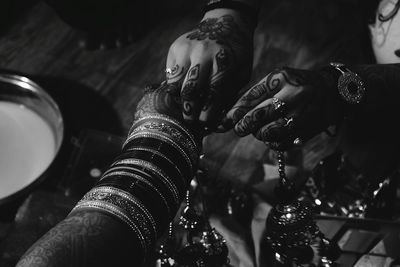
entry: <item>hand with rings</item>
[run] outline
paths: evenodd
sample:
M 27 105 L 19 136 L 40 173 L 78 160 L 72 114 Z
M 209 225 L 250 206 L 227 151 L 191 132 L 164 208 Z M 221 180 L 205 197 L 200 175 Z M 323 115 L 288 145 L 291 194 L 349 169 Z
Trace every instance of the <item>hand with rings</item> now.
M 343 111 L 340 107 L 341 104 L 339 95 L 332 77 L 321 71 L 304 70 L 287 68 L 281 68 L 270 73 L 258 83 L 249 89 L 237 102 L 224 119 L 223 126 L 226 130 L 233 127 L 236 134 L 240 136 L 245 136 L 252 133 L 257 139 L 272 144 L 274 148 L 280 148 L 289 147 L 293 145 L 300 145 L 304 142 L 325 129 L 330 125 L 339 122 L 344 116 Z
M 195 28 L 179 37 L 170 47 L 166 65 L 166 80 L 170 87 L 170 93 L 181 99 L 182 105 L 182 117 L 188 123 L 200 125 L 211 130 L 215 129 L 224 115 L 222 113 L 232 107 L 237 98 L 238 92 L 249 80 L 252 66 L 253 30 L 244 21 L 242 16 L 236 11 L 232 9 L 218 9 L 207 12 L 202 20 Z

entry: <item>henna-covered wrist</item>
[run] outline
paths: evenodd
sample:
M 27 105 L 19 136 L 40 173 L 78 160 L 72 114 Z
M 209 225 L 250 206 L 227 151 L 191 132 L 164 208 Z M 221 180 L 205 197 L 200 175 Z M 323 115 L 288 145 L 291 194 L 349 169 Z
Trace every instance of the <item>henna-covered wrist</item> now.
M 205 6 L 204 7 L 203 12 L 206 13 L 212 10 L 221 9 L 230 9 L 234 10 L 238 12 L 243 16 L 245 21 L 248 21 L 251 26 L 253 29 L 257 27 L 258 21 L 258 7 L 257 3 L 252 3 L 233 0 L 209 0 Z

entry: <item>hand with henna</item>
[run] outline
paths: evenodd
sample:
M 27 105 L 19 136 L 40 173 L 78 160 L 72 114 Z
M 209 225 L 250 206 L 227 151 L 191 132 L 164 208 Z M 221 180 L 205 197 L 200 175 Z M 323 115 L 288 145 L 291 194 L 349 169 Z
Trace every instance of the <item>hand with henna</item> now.
M 235 10 L 218 8 L 207 12 L 199 24 L 190 31 L 179 37 L 170 47 L 166 64 L 166 77 L 167 83 L 176 85 L 176 92 L 170 92 L 175 95 L 179 95 L 182 103 L 182 117 L 190 125 L 204 129 L 214 130 L 218 124 L 224 112 L 232 106 L 239 90 L 249 81 L 252 65 L 253 36 L 254 26 L 248 23 L 246 16 Z
M 312 137 L 325 129 L 330 125 L 335 124 L 341 121 L 345 115 L 342 106 L 344 104 L 341 100 L 334 81 L 332 77 L 321 71 L 316 71 L 286 68 L 282 68 L 272 72 L 251 88 L 242 96 L 228 113 L 224 121 L 224 126 L 227 128 L 233 127 L 236 134 L 240 136 L 245 136 L 252 133 L 259 140 L 270 143 L 273 147 L 282 149 L 291 145 L 297 137 L 304 141 Z

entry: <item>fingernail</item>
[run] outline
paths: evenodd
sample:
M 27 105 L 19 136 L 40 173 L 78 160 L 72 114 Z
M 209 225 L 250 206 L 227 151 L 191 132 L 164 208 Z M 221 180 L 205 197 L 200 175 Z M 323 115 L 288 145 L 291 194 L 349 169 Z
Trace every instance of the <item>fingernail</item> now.
M 245 125 L 244 127 L 243 123 L 241 119 L 235 126 L 234 129 L 235 133 L 239 136 L 242 137 L 246 135 L 245 129 Z

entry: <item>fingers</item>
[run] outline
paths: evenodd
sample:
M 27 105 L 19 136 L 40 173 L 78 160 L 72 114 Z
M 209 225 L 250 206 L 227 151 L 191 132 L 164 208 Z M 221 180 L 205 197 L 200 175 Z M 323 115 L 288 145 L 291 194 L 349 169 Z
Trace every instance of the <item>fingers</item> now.
M 253 132 L 262 126 L 267 124 L 287 114 L 288 111 L 293 100 L 287 96 L 286 88 L 284 88 L 275 95 L 274 97 L 267 99 L 246 113 L 235 125 L 234 130 L 238 136 L 245 136 Z M 284 99 L 288 99 L 287 101 Z
M 165 75 L 166 73 L 166 80 L 168 84 L 174 84 L 180 87 L 181 87 L 183 81 L 190 66 L 190 60 L 186 57 L 178 56 L 175 51 L 176 49 L 171 48 L 168 54 Z M 187 49 L 186 47 L 180 47 L 181 53 L 186 53 Z
M 197 121 L 204 101 L 204 88 L 206 87 L 208 79 L 210 72 L 210 63 L 205 62 L 203 63 L 195 63 L 191 65 L 187 73 L 184 81 L 182 87 L 181 93 L 182 107 L 183 117 L 186 121 L 193 122 Z
M 271 122 L 261 127 L 252 134 L 259 140 L 270 145 L 271 148 L 281 150 L 285 150 L 294 146 L 300 146 L 320 132 L 320 127 L 317 119 L 311 115 L 299 114 L 300 110 L 296 110 L 298 111 L 289 113 L 285 116 Z M 311 120 L 312 124 L 309 124 Z M 306 116 L 307 120 L 304 119 Z
M 287 118 L 280 118 L 266 125 L 261 127 L 256 131 L 255 130 L 254 136 L 259 140 L 265 142 L 280 142 L 289 138 L 292 133 L 292 130 L 290 124 L 291 122 L 294 123 L 294 116 Z
M 170 48 L 167 60 L 166 76 L 168 84 L 174 84 L 181 89 L 180 92 L 180 96 L 182 104 L 182 109 L 183 119 L 191 123 L 198 121 L 198 117 L 199 117 L 206 93 L 207 86 L 210 79 L 209 77 L 212 71 L 212 59 L 210 56 L 211 52 L 207 50 L 205 46 L 199 44 L 195 47 L 189 46 L 182 42 L 178 42 Z
M 275 70 L 269 74 L 263 79 L 258 83 L 249 89 L 236 103 L 231 110 L 227 113 L 226 117 L 223 122 L 223 127 L 227 128 L 231 128 L 240 120 L 244 117 L 244 115 L 267 99 L 272 97 L 282 89 L 283 78 L 284 78 L 280 70 Z M 263 105 L 267 110 L 263 111 L 258 111 L 255 113 L 268 112 L 269 108 L 267 104 Z M 245 119 L 249 120 L 250 118 Z
M 227 107 L 232 105 L 234 100 L 234 94 L 235 90 L 228 90 L 234 87 L 239 87 L 239 83 L 233 84 L 233 75 L 235 67 L 233 57 L 229 49 L 222 48 L 215 54 L 211 76 L 206 93 L 207 97 L 205 99 L 199 118 L 200 123 L 214 129 L 220 121 L 224 115 L 223 112 Z
M 260 104 L 250 111 L 241 119 L 237 122 L 234 128 L 235 133 L 239 136 L 245 136 L 253 132 L 261 126 L 266 124 L 279 117 L 281 113 L 275 106 L 272 99 L 268 99 Z

